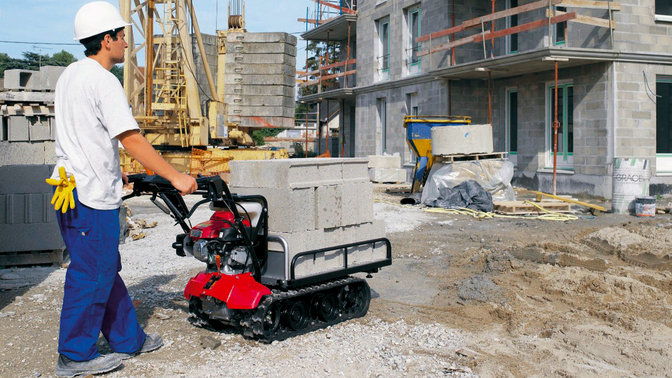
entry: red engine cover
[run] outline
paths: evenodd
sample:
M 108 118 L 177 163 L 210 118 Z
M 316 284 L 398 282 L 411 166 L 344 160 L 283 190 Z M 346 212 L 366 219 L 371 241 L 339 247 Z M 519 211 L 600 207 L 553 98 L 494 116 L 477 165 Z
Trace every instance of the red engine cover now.
M 222 228 L 230 228 L 234 220 L 234 216 L 232 212 L 228 211 L 216 211 L 211 217 L 209 221 L 204 222 L 197 225 L 192 228 L 189 235 L 192 240 L 196 241 L 202 238 L 209 239 L 217 238 Z M 243 219 L 243 226 L 249 227 L 250 223 L 248 219 Z
M 201 272 L 194 277 L 188 282 L 184 292 L 184 297 L 188 300 L 193 296 L 200 297 L 210 296 L 225 302 L 229 309 L 255 309 L 263 296 L 271 294 L 271 290 L 254 280 L 251 273 L 247 273 L 236 275 L 227 275 L 216 272 L 208 273 Z

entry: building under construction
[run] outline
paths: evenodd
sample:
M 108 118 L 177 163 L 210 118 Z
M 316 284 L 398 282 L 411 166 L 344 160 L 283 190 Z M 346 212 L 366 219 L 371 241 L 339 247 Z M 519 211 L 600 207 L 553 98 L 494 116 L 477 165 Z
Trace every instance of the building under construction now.
M 318 1 L 314 12 L 304 21 L 311 27 L 302 37 L 326 46 L 320 59 L 321 67 L 308 72 L 302 86 L 315 88 L 302 96 L 299 100 L 319 104 L 322 119 L 339 117 L 340 155 L 355 156 L 399 152 L 403 162 L 410 163 L 415 159 L 406 145 L 403 115 L 470 115 L 474 123 L 492 123 L 495 151 L 507 152 L 516 166 L 514 180 L 520 185 L 549 191 L 553 177 L 555 104 L 557 91 L 557 191 L 567 193 L 582 193 L 611 198 L 613 161 L 619 157 L 645 158 L 651 163 L 651 194 L 667 193 L 672 182 L 672 134 L 670 102 L 672 98 L 672 57 L 668 50 L 672 25 L 672 5 L 669 1 L 651 0 L 592 1 L 578 0 L 413 0 L 355 0 L 349 1 Z

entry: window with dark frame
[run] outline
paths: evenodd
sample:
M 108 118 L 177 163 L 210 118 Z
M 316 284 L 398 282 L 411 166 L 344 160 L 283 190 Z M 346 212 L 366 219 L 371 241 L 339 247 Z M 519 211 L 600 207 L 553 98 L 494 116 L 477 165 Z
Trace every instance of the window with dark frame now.
M 664 79 L 658 79 L 656 83 L 656 153 L 663 154 L 667 154 L 672 153 L 672 78 L 668 78 Z
M 557 45 L 561 44 L 565 44 L 566 40 L 567 25 L 567 21 L 562 22 L 558 23 L 555 26 L 555 39 L 554 43 Z M 556 10 L 560 12 L 566 12 L 568 8 L 564 7 L 556 7 Z
M 668 0 L 656 0 L 655 3 L 655 14 L 658 15 L 672 16 L 672 1 Z

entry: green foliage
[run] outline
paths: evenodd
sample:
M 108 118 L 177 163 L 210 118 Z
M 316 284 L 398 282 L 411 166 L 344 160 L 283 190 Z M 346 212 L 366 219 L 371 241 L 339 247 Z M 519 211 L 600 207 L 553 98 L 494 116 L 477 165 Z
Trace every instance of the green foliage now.
M 56 53 L 51 56 L 47 54 L 40 54 L 33 52 L 23 52 L 23 59 L 10 58 L 6 53 L 0 53 L 0 77 L 4 77 L 4 71 L 8 69 L 18 69 L 33 70 L 37 71 L 42 66 L 50 65 L 55 66 L 66 66 L 76 61 L 76 59 L 73 55 L 63 49 L 61 52 Z
M 265 128 L 263 129 L 257 129 L 252 132 L 252 138 L 256 146 L 261 146 L 265 144 L 264 137 L 272 137 L 276 136 L 280 133 L 286 129 L 278 128 Z
M 295 153 L 290 156 L 290 158 L 296 158 L 315 157 L 317 154 L 313 151 L 309 151 L 307 157 L 304 150 L 304 146 L 302 143 L 298 143 L 298 142 L 293 144 L 294 152 Z
M 115 65 L 111 68 L 110 72 L 116 76 L 122 84 L 123 85 L 123 66 Z

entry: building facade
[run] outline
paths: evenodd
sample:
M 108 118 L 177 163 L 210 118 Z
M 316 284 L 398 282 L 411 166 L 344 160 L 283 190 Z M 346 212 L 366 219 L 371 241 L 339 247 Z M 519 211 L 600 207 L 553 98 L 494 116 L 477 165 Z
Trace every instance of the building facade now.
M 405 144 L 404 115 L 471 115 L 473 123 L 492 123 L 495 151 L 507 151 L 516 168 L 514 181 L 519 185 L 545 191 L 551 191 L 554 152 L 555 66 L 557 62 L 558 135 L 557 154 L 557 191 L 562 193 L 587 194 L 611 198 L 613 161 L 617 157 L 649 159 L 651 169 L 651 194 L 672 192 L 672 57 L 667 46 L 672 42 L 672 2 L 659 0 L 586 1 L 580 0 L 359 0 L 356 5 L 356 13 L 333 18 L 304 34 L 305 39 L 328 30 L 342 18 L 349 17 L 356 26 L 352 59 L 356 59 L 356 80 L 346 89 L 327 87 L 300 100 L 322 102 L 340 90 L 346 98 L 341 103 L 344 114 L 351 114 L 354 105 L 354 117 L 342 124 L 345 156 L 364 156 L 372 154 L 400 153 L 403 161 L 410 164 L 415 158 Z M 336 50 L 342 58 L 344 48 Z

